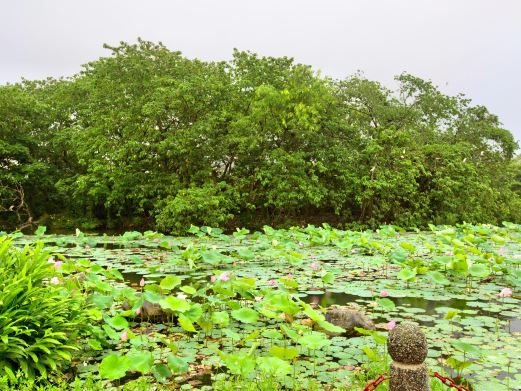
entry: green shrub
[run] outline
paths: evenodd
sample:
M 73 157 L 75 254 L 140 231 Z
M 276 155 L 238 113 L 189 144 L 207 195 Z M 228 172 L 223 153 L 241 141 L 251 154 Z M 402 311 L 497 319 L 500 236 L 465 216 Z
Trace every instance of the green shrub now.
M 153 390 L 158 391 L 172 389 L 160 384 L 154 384 L 155 379 L 148 377 L 141 377 L 137 379 L 130 380 L 120 387 L 111 387 L 107 384 L 95 379 L 90 372 L 86 377 L 76 377 L 72 381 L 62 378 L 53 379 L 53 381 L 39 381 L 31 379 L 20 378 L 12 379 L 7 376 L 0 376 L 0 391 L 10 391 L 14 390 L 21 391 L 95 391 L 111 390 L 132 391 L 146 391 Z
M 218 227 L 222 226 L 233 218 L 234 202 L 232 192 L 227 189 L 227 185 L 223 182 L 216 184 L 208 184 L 202 187 L 193 187 L 179 191 L 175 197 L 170 197 L 158 203 L 156 207 L 156 223 L 159 230 L 170 232 L 174 234 L 184 234 L 190 225 Z
M 15 373 L 22 372 L 25 377 L 32 379 L 38 375 L 46 377 L 49 370 L 59 370 L 64 363 L 70 362 L 73 352 L 78 349 L 77 338 L 86 326 L 87 322 L 83 312 L 85 303 L 81 294 L 72 292 L 63 286 L 63 279 L 48 261 L 51 254 L 45 250 L 42 242 L 20 249 L 14 246 L 8 237 L 0 238 L 0 376 L 16 377 Z

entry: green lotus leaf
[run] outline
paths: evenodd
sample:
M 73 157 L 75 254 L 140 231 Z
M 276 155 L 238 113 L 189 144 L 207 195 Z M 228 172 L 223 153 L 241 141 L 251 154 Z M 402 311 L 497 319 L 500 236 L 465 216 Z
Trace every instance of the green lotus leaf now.
M 129 364 L 129 369 L 143 373 L 150 373 L 151 369 L 154 362 L 154 358 L 151 352 L 147 351 L 130 351 L 127 355 L 128 360 Z
M 182 280 L 183 279 L 178 276 L 169 275 L 167 276 L 161 280 L 160 284 L 159 284 L 162 289 L 167 290 L 171 290 L 175 288 L 177 286 L 181 284 Z
M 229 323 L 229 316 L 227 312 L 225 311 L 219 311 L 221 312 L 216 312 L 212 313 L 212 318 L 211 316 L 212 322 L 222 326 L 227 326 Z
M 179 316 L 178 320 L 181 327 L 185 330 L 191 332 L 197 332 L 193 324 L 190 319 L 183 315 L 179 315 Z
M 472 265 L 469 269 L 469 274 L 473 276 L 474 277 L 480 278 L 484 278 L 490 275 L 490 271 L 488 267 L 486 265 L 477 263 Z
M 117 354 L 111 354 L 103 359 L 99 367 L 99 372 L 100 376 L 104 379 L 113 380 L 119 379 L 125 376 L 127 371 L 129 370 L 131 366 L 129 360 L 126 356 L 121 356 Z
M 380 307 L 381 306 L 384 309 L 388 311 L 393 311 L 396 307 L 395 303 L 391 300 L 387 298 L 377 298 L 376 301 Z
M 114 329 L 118 330 L 127 329 L 129 326 L 128 322 L 124 317 L 117 315 L 119 316 L 111 317 L 113 318 L 106 316 L 104 318 L 105 322 Z
M 300 351 L 296 348 L 288 347 L 272 346 L 269 351 L 270 355 L 271 355 L 278 358 L 287 360 L 291 360 L 298 356 Z
M 189 310 L 191 306 L 189 302 L 184 299 L 173 296 L 169 296 L 159 301 L 159 305 L 160 305 L 162 309 L 166 309 L 177 312 L 181 312 L 181 313 Z
M 183 358 L 176 356 L 171 353 L 167 356 L 167 362 L 168 366 L 174 374 L 175 373 L 185 373 L 189 370 L 189 366 L 188 363 L 185 358 Z
M 231 312 L 232 317 L 244 323 L 256 323 L 259 317 L 259 313 L 256 311 L 250 308 L 240 308 L 242 309 L 235 310 Z
M 436 284 L 444 285 L 445 286 L 450 284 L 450 282 L 441 272 L 437 271 L 431 271 L 427 273 L 427 276 Z
M 167 365 L 163 364 L 155 364 L 152 368 L 152 372 L 155 378 L 160 381 L 164 381 L 164 380 L 169 378 L 173 375 L 170 369 Z
M 331 342 L 323 333 L 315 332 L 311 333 L 303 336 L 298 339 L 298 343 L 304 347 L 313 350 L 322 348 L 331 344 Z
M 260 370 L 270 376 L 279 377 L 277 378 L 283 377 L 291 373 L 293 369 L 291 365 L 286 361 L 277 357 L 258 357 L 256 360 L 257 365 Z

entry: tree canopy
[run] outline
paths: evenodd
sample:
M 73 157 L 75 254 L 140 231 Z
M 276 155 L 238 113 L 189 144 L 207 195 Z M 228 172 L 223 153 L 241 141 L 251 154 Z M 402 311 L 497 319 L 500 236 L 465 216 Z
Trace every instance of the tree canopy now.
M 391 90 L 358 74 L 341 81 L 322 76 L 309 66 L 296 63 L 290 58 L 261 57 L 250 52 L 234 51 L 231 61 L 211 62 L 189 59 L 158 44 L 140 40 L 135 44 L 122 43 L 116 47 L 106 46 L 111 55 L 86 64 L 80 73 L 68 79 L 32 81 L 0 86 L 0 225 L 11 229 L 31 219 L 59 227 L 150 228 L 181 234 L 191 225 L 236 226 L 286 225 L 325 222 L 352 227 L 372 227 L 388 223 L 420 228 L 430 223 L 440 224 L 521 221 L 520 164 L 514 155 L 517 145 L 511 133 L 484 106 L 476 106 L 463 96 L 447 96 L 430 82 L 405 73 L 396 77 L 397 90 Z

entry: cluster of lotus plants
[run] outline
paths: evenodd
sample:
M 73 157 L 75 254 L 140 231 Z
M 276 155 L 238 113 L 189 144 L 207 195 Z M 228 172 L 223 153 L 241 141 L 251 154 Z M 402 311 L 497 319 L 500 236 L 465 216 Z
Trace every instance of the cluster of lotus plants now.
M 378 231 L 344 231 L 325 225 L 277 230 L 266 226 L 261 233 L 239 228 L 229 236 L 215 228 L 191 226 L 188 237 L 170 237 L 154 232 L 128 232 L 119 236 L 89 235 L 77 230 L 75 235 L 47 235 L 41 226 L 34 236 L 3 233 L 4 239 L 19 248 L 33 248 L 33 241 L 43 253 L 49 273 L 43 284 L 81 298 L 86 328 L 77 331 L 74 354 L 67 353 L 57 370 L 74 373 L 80 380 L 92 376 L 106 386 L 121 387 L 133 379 L 144 377 L 160 385 L 192 389 L 210 389 L 213 384 L 230 382 L 255 383 L 259 389 L 361 389 L 367 381 L 386 371 L 390 362 L 385 349 L 387 331 L 403 320 L 411 320 L 420 324 L 426 333 L 430 348 L 427 362 L 430 367 L 472 384 L 478 390 L 515 389 L 521 385 L 521 311 L 518 294 L 521 283 L 521 226 L 505 222 L 502 227 L 486 225 L 431 226 L 429 231 L 408 232 L 396 226 L 382 226 Z M 377 330 L 358 329 L 354 335 L 325 319 L 330 306 L 347 306 L 359 310 L 374 321 Z M 12 363 L 8 370 L 24 372 L 24 367 L 13 368 Z

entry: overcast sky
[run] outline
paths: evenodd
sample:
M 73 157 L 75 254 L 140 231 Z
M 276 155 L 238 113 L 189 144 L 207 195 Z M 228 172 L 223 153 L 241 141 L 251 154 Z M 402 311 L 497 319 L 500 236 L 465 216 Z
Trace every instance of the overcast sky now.
M 394 86 L 393 77 L 405 71 L 431 80 L 448 94 L 464 93 L 476 103 L 485 105 L 502 120 L 503 124 L 521 141 L 521 0 L 227 0 L 0 0 L 0 84 L 19 81 L 21 77 L 36 79 L 71 75 L 79 71 L 82 64 L 106 54 L 102 43 L 116 44 L 120 41 L 135 41 L 138 36 L 150 41 L 161 41 L 172 50 L 180 50 L 187 56 L 210 60 L 230 59 L 233 48 L 252 51 L 265 55 L 294 57 L 298 62 L 309 64 L 326 75 L 343 78 L 361 69 L 368 78 L 377 80 L 390 87 Z

